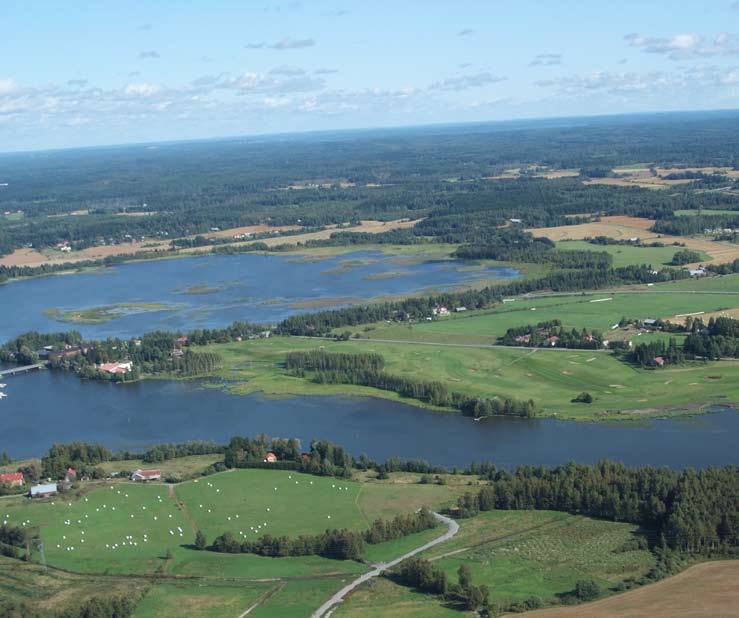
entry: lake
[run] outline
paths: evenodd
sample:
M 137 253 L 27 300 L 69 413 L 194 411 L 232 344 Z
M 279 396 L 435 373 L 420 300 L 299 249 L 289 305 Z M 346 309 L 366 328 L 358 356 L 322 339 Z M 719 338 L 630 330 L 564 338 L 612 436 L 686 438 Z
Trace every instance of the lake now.
M 676 468 L 739 464 L 736 437 L 739 433 L 739 412 L 727 411 L 688 418 L 649 421 L 643 425 L 583 423 L 545 419 L 493 418 L 478 422 L 454 414 L 434 413 L 409 405 L 368 398 L 302 397 L 274 400 L 257 395 L 237 396 L 216 388 L 205 388 L 199 382 L 149 381 L 126 385 L 81 381 L 74 375 L 46 371 L 5 378 L 7 397 L 0 400 L 0 448 L 17 457 L 42 454 L 53 442 L 98 441 L 115 450 L 144 448 L 156 443 L 212 439 L 223 443 L 236 434 L 253 436 L 261 432 L 274 436 L 300 438 L 305 446 L 314 438 L 325 438 L 344 446 L 355 456 L 365 453 L 380 461 L 392 456 L 423 459 L 446 467 L 465 466 L 473 461 L 492 461 L 506 469 L 522 464 L 554 465 L 570 461 L 593 463 L 605 457 L 632 465 L 655 465 Z
M 442 260 L 414 263 L 410 260 L 376 251 L 360 251 L 312 262 L 295 255 L 273 255 L 247 254 L 194 257 L 134 263 L 80 273 L 31 279 L 0 285 L 0 343 L 30 330 L 45 332 L 78 329 L 86 338 L 131 337 L 153 330 L 184 330 L 224 327 L 238 320 L 262 323 L 275 323 L 294 313 L 341 306 L 386 296 L 406 295 L 432 289 L 441 290 L 482 280 L 518 277 L 519 273 L 511 268 L 486 266 L 471 269 L 469 263 Z M 128 308 L 121 316 L 104 323 L 88 324 L 60 321 L 49 314 L 53 309 L 60 314 L 90 308 L 127 304 L 146 304 L 150 307 Z M 150 311 L 152 305 L 165 306 L 167 310 Z

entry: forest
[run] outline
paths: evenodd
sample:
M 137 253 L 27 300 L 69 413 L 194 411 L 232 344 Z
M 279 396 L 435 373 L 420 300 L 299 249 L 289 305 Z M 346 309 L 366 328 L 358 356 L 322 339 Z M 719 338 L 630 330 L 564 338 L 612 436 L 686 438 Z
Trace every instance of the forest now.
M 7 185 L 0 190 L 0 212 L 19 213 L 17 218 L 0 217 L 0 256 L 26 246 L 42 248 L 68 242 L 73 249 L 132 240 L 167 241 L 187 236 L 206 235 L 212 230 L 254 225 L 299 225 L 309 229 L 367 219 L 425 218 L 416 228 L 382 234 L 376 241 L 412 243 L 433 239 L 443 242 L 480 243 L 498 226 L 513 218 L 528 226 L 548 226 L 580 222 L 565 216 L 583 213 L 632 214 L 670 220 L 669 226 L 701 226 L 705 222 L 672 217 L 675 209 L 738 209 L 738 198 L 722 191 L 696 194 L 694 184 L 709 183 L 710 178 L 696 178 L 690 185 L 674 186 L 672 193 L 629 187 L 586 185 L 580 182 L 618 165 L 647 161 L 659 166 L 736 166 L 739 135 L 731 112 L 582 119 L 551 124 L 534 122 L 299 136 L 276 140 L 223 140 L 161 145 L 154 150 L 134 146 L 64 151 L 43 157 L 20 154 L 2 156 L 3 174 Z M 496 182 L 488 180 L 508 168 L 527 164 L 582 170 L 579 178 L 546 179 L 524 172 L 520 178 Z M 367 241 L 365 236 L 340 231 L 323 243 L 354 244 Z M 2 267 L 0 277 L 17 277 L 20 270 Z M 283 164 L 287 153 L 291 165 Z

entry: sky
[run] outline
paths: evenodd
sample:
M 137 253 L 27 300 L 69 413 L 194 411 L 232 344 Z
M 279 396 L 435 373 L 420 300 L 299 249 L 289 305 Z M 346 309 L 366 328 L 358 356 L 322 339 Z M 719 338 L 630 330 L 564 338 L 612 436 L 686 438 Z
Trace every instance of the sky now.
M 537 0 L 305 0 L 272 2 L 259 0 L 96 0 L 3 0 L 0 15 L 0 152 L 276 133 L 641 112 L 739 108 L 739 0 Z

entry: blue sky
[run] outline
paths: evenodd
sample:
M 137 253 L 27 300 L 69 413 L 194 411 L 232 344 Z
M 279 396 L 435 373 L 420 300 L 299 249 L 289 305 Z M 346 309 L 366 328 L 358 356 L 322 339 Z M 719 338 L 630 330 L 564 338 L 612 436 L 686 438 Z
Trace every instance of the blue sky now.
M 298 131 L 654 111 L 739 108 L 739 1 L 621 0 L 505 0 L 333 0 L 266 2 L 258 0 L 50 1 L 3 0 L 0 23 L 0 151 L 20 150 Z

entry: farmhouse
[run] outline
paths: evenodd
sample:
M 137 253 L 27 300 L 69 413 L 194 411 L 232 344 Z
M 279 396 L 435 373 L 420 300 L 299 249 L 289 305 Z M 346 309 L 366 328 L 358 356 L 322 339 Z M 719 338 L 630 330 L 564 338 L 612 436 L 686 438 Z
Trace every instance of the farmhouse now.
M 31 487 L 28 495 L 32 498 L 42 498 L 47 497 L 53 495 L 57 493 L 57 483 L 49 483 L 47 484 L 42 484 L 36 485 Z
M 446 316 L 450 313 L 448 308 L 444 306 L 436 306 L 432 311 L 433 315 L 438 316 Z
M 121 374 L 131 372 L 133 364 L 131 360 L 123 362 L 104 363 L 96 366 L 96 368 L 102 371 L 106 372 L 110 374 Z
M 130 477 L 132 481 L 140 481 L 144 482 L 151 481 L 156 481 L 161 479 L 161 472 L 159 469 L 155 469 L 147 470 L 137 469 L 132 473 L 131 477 Z
M 266 453 L 265 460 L 263 461 L 267 462 L 272 463 L 279 461 L 275 453 L 270 451 Z
M 12 473 L 8 473 L 0 474 L 0 484 L 7 485 L 11 487 L 21 487 L 24 483 L 24 478 L 22 472 L 16 472 Z
M 75 481 L 77 478 L 77 474 L 76 470 L 70 467 L 71 468 L 68 468 L 65 474 L 65 480 L 70 483 Z
M 665 362 L 664 358 L 662 356 L 658 356 L 654 358 L 654 361 L 655 365 L 660 367 L 664 366 Z

